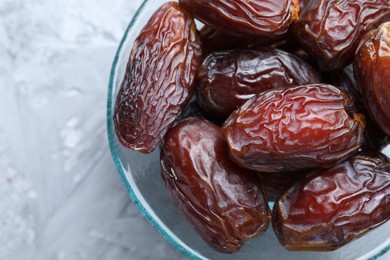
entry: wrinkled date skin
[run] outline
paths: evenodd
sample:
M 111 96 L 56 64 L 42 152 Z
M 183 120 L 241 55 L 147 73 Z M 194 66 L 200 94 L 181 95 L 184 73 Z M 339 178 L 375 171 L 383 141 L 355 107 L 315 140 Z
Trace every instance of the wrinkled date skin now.
M 369 154 L 359 154 L 333 168 L 319 172 L 291 187 L 277 202 L 274 209 L 272 222 L 274 230 L 281 244 L 287 249 L 293 251 L 328 251 L 335 250 L 388 220 L 390 216 L 390 162 L 382 155 L 375 153 Z
M 377 29 L 367 35 L 357 52 L 354 63 L 355 67 L 355 75 L 360 88 L 362 92 L 368 109 L 372 117 L 384 132 L 390 137 L 390 22 L 388 22 L 383 24 Z
M 239 250 L 245 241 L 264 232 L 269 225 L 270 215 L 267 203 L 263 195 L 261 182 L 254 173 L 239 167 L 228 158 L 226 141 L 220 128 L 209 122 L 194 117 L 183 121 L 168 131 L 161 154 L 161 171 L 164 182 L 171 197 L 206 242 L 219 251 L 226 253 L 232 253 Z
M 116 133 L 119 140 L 123 145 L 131 149 L 145 153 L 153 151 L 161 140 L 169 127 L 178 117 L 182 109 L 193 92 L 194 88 L 194 79 L 202 57 L 200 37 L 198 36 L 193 18 L 188 14 L 175 2 L 168 2 L 157 10 L 136 39 L 131 52 L 124 79 L 118 94 L 115 108 L 114 121 Z
M 266 91 L 245 103 L 225 121 L 223 128 L 229 147 L 231 157 L 235 162 L 244 167 L 262 172 L 272 172 L 295 171 L 303 169 L 319 167 L 330 167 L 355 153 L 363 143 L 364 123 L 363 116 L 354 112 L 353 103 L 349 96 L 340 90 L 330 85 L 320 84 L 312 84 L 285 89 Z
M 198 78 L 197 99 L 201 107 L 205 110 L 220 117 L 225 118 L 238 107 L 258 93 L 267 90 L 301 85 L 320 82 L 321 78 L 319 74 L 313 67 L 291 54 L 280 50 L 269 48 L 265 48 L 260 50 L 236 50 L 217 52 L 210 54 L 204 61 L 200 67 L 198 73 Z
M 312 55 L 316 57 L 319 67 L 324 71 L 341 69 L 353 61 L 354 55 L 360 40 L 365 33 L 379 26 L 382 22 L 390 20 L 390 5 L 389 0 L 319 0 L 317 1 L 311 1 L 301 14 L 294 26 L 294 31 L 297 40 L 301 45 L 304 50 L 308 50 Z
M 280 37 L 287 33 L 290 25 L 297 17 L 299 9 L 297 0 L 281 0 L 277 1 L 269 0 L 256 0 L 252 1 L 242 0 L 179 0 L 180 4 L 190 13 L 195 17 L 207 25 L 224 33 L 239 36 L 254 37 L 258 38 L 263 37 L 270 39 L 275 39 Z

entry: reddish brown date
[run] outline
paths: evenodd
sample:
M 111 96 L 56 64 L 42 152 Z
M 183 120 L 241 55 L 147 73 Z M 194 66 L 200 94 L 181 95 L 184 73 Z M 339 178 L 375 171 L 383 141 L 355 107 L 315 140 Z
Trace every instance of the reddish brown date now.
M 363 35 L 370 30 L 375 28 L 384 21 L 390 20 L 390 5 L 389 0 L 357 0 L 353 1 L 339 0 L 320 0 L 318 1 L 311 1 L 301 14 L 294 27 L 296 38 L 304 50 L 308 50 L 312 55 L 316 57 L 318 64 L 322 70 L 337 70 L 343 68 L 353 61 L 355 51 L 359 44 L 359 42 Z
M 384 132 L 390 137 L 390 22 L 388 22 L 383 24 L 377 29 L 367 35 L 361 45 L 357 52 L 354 63 L 355 67 L 355 75 L 360 88 L 362 92 L 368 109 L 372 117 Z
M 136 39 L 131 52 L 124 79 L 117 97 L 114 116 L 115 130 L 119 141 L 125 146 L 131 149 L 145 153 L 153 151 L 161 140 L 169 127 L 175 121 L 194 90 L 194 79 L 201 60 L 201 43 L 192 17 L 181 9 L 178 3 L 168 2 L 158 9 L 153 15 Z
M 216 0 L 212 1 L 204 0 L 179 0 L 181 5 L 196 18 L 209 26 L 225 33 L 239 36 L 260 37 L 271 39 L 279 38 L 287 33 L 290 25 L 297 17 L 299 9 L 297 0 L 281 0 L 277 1 L 267 0 L 257 0 L 253 1 L 241 0 Z
M 238 107 L 258 93 L 267 90 L 301 85 L 320 82 L 320 75 L 313 67 L 291 54 L 280 50 L 269 48 L 265 48 L 260 50 L 235 50 L 212 53 L 206 58 L 200 67 L 198 74 L 199 85 L 197 89 L 197 99 L 200 105 L 204 110 L 221 117 L 225 118 Z
M 229 253 L 238 251 L 245 241 L 264 232 L 268 226 L 270 219 L 270 215 L 267 203 L 263 196 L 262 186 L 260 181 L 254 173 L 239 167 L 228 158 L 226 141 L 220 128 L 207 121 L 194 118 L 190 118 L 183 121 L 168 131 L 161 154 L 161 171 L 164 182 L 171 197 L 206 242 L 218 251 Z
M 372 153 L 374 154 L 359 154 L 333 168 L 319 172 L 291 187 L 275 204 L 272 221 L 274 230 L 281 244 L 287 249 L 293 251 L 328 251 L 335 250 L 388 220 L 390 216 L 390 162 L 383 155 Z
M 245 103 L 226 120 L 223 128 L 229 147 L 231 158 L 241 166 L 262 172 L 273 172 L 294 171 L 302 169 L 318 167 L 329 167 L 347 158 L 357 151 L 363 143 L 364 121 L 361 115 L 354 112 L 353 103 L 349 96 L 340 90 L 330 85 L 320 84 L 315 84 L 295 87 L 287 89 L 266 91 Z

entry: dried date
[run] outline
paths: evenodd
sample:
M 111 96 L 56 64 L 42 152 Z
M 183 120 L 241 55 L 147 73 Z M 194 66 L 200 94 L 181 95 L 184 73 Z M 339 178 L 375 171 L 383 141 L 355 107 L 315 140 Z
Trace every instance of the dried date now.
M 390 137 L 390 52 L 390 21 L 381 25 L 378 29 L 371 32 L 366 36 L 358 50 L 354 62 L 356 78 L 363 95 L 365 103 L 372 117 L 384 132 Z
M 289 38 L 285 41 L 275 46 L 271 46 L 276 48 L 287 52 L 297 57 L 316 68 L 317 68 L 316 62 L 314 58 L 306 51 L 301 48 L 292 37 Z
M 242 49 L 251 48 L 259 46 L 267 46 L 275 43 L 275 40 L 265 39 L 260 38 L 258 39 L 254 39 L 246 37 L 240 37 L 224 33 L 208 26 L 204 26 L 200 31 L 200 36 L 202 40 L 203 46 L 203 54 L 205 58 L 212 52 L 228 50 L 235 49 Z
M 351 64 L 341 70 L 323 73 L 323 80 L 327 83 L 336 87 L 340 89 L 346 93 L 349 94 L 353 101 L 355 106 L 358 111 L 365 112 L 365 107 L 362 95 L 359 89 L 356 81 L 354 76 L 353 65 Z
M 153 15 L 136 39 L 131 52 L 123 81 L 116 100 L 114 119 L 115 129 L 119 141 L 125 146 L 131 149 L 145 153 L 153 151 L 161 140 L 169 127 L 175 121 L 194 90 L 194 79 L 202 56 L 200 39 L 193 18 L 182 10 L 178 3 L 168 2 L 158 9 Z
M 279 38 L 287 33 L 290 25 L 297 17 L 299 9 L 297 0 L 282 0 L 278 1 L 264 0 L 260 1 L 232 0 L 216 0 L 212 1 L 198 0 L 179 0 L 181 5 L 196 18 L 211 27 L 228 34 L 239 36 L 274 39 Z
M 246 102 L 225 121 L 223 128 L 229 147 L 230 155 L 235 162 L 244 167 L 262 172 L 272 172 L 295 171 L 308 168 L 323 167 L 330 167 L 357 152 L 363 142 L 364 124 L 364 119 L 362 115 L 355 112 L 352 101 L 346 93 L 330 85 L 320 84 L 312 84 L 285 89 L 266 91 Z
M 195 118 L 190 118 L 183 121 L 168 131 L 161 154 L 161 173 L 168 192 L 171 197 L 206 242 L 218 251 L 229 253 L 238 251 L 245 241 L 264 232 L 268 226 L 270 219 L 270 215 L 267 202 L 264 198 L 261 183 L 255 173 L 241 168 L 232 162 L 228 157 L 226 141 L 220 128 L 207 121 Z
M 365 135 L 365 141 L 363 146 L 373 149 L 378 149 L 387 142 L 388 138 L 378 126 L 371 118 L 364 104 L 363 97 L 354 76 L 354 72 L 352 64 L 342 70 L 331 72 L 326 74 L 325 78 L 326 82 L 337 87 L 345 92 L 350 95 L 354 102 L 357 111 L 365 115 L 366 127 L 364 135 Z
M 307 176 L 310 171 L 306 170 L 305 171 L 293 172 L 289 172 L 267 173 L 259 173 L 259 177 L 260 177 L 264 186 L 265 191 L 266 195 L 268 201 L 275 201 L 282 195 L 292 186 L 299 181 L 303 179 Z
M 322 70 L 336 70 L 341 69 L 353 61 L 355 52 L 363 35 L 370 30 L 375 28 L 383 22 L 390 20 L 390 5 L 389 0 L 358 0 L 354 1 L 338 0 L 320 0 L 310 2 L 300 15 L 294 26 L 294 31 L 297 40 L 301 45 L 304 50 L 308 50 L 312 55 L 316 57 L 318 64 Z
M 288 87 L 320 82 L 321 79 L 319 74 L 313 67 L 291 54 L 280 50 L 269 48 L 264 48 L 257 50 L 234 50 L 218 52 L 214 52 L 207 57 L 199 68 L 198 75 L 199 85 L 196 92 L 198 101 L 201 107 L 205 110 L 220 117 L 225 118 L 238 107 L 257 94 L 266 90 Z
M 274 230 L 281 244 L 287 249 L 293 251 L 328 251 L 335 250 L 388 220 L 390 216 L 390 163 L 387 158 L 377 153 L 363 154 L 361 153 L 342 163 L 330 169 L 318 172 L 290 188 L 277 202 L 274 209 L 272 222 Z
M 191 117 L 195 117 L 207 120 L 219 126 L 223 125 L 223 121 L 222 119 L 211 114 L 207 112 L 202 109 L 201 108 L 196 100 L 196 96 L 194 95 L 193 95 L 190 100 L 185 107 L 180 115 L 180 116 L 176 122 L 177 123 L 178 123 L 186 119 Z

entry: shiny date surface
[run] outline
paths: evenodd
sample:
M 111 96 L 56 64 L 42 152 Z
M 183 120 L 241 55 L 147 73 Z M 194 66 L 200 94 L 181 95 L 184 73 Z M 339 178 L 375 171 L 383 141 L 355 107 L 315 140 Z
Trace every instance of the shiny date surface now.
M 245 103 L 231 115 L 225 122 L 223 128 L 229 146 L 230 156 L 235 162 L 244 167 L 262 172 L 273 172 L 294 171 L 308 168 L 321 167 L 330 167 L 357 152 L 363 142 L 364 120 L 360 114 L 355 113 L 352 101 L 346 93 L 330 85 L 320 84 L 313 84 L 284 89 L 267 91 L 262 93 Z
M 148 153 L 154 150 L 162 139 L 168 128 L 178 117 L 181 111 L 193 92 L 194 88 L 194 79 L 202 56 L 200 39 L 197 33 L 195 23 L 192 17 L 188 14 L 175 2 L 168 2 L 158 9 L 153 15 L 136 39 L 131 52 L 123 81 L 116 100 L 114 119 L 115 129 L 119 141 L 128 148 L 144 153 Z
M 366 36 L 357 52 L 354 63 L 355 69 L 355 75 L 364 98 L 365 103 L 372 117 L 384 132 L 390 137 L 390 21 L 381 25 L 378 29 L 371 32 Z
M 165 143 L 161 152 L 161 173 L 168 192 L 172 199 L 177 204 L 189 221 L 203 238 L 207 242 L 216 250 L 227 253 L 232 253 L 238 251 L 246 241 L 260 234 L 266 230 L 270 221 L 270 215 L 267 203 L 263 194 L 261 182 L 254 173 L 239 167 L 228 158 L 227 147 L 223 134 L 219 127 L 205 120 L 194 118 L 188 118 L 169 130 L 165 139 Z
M 181 5 L 196 18 L 211 27 L 228 34 L 257 38 L 262 38 L 274 39 L 279 38 L 287 33 L 290 25 L 297 17 L 299 9 L 297 0 L 281 0 L 277 1 L 267 0 L 257 0 L 253 1 L 241 0 L 215 0 L 211 1 L 205 0 L 179 0 Z
M 336 70 L 341 69 L 351 63 L 353 60 L 355 52 L 363 35 L 370 30 L 375 28 L 383 22 L 390 20 L 390 4 L 389 0 L 357 0 L 353 1 L 337 0 L 320 0 L 316 1 L 311 1 L 306 8 L 305 7 L 294 25 L 294 32 L 297 40 L 304 50 L 309 51 L 317 60 L 318 64 L 322 70 Z
M 216 52 L 209 55 L 203 62 L 199 69 L 198 78 L 197 99 L 202 108 L 211 113 L 221 117 L 225 118 L 238 107 L 258 93 L 267 90 L 301 85 L 320 82 L 321 79 L 319 74 L 313 67 L 302 60 L 289 53 L 279 50 L 271 48 L 264 48 L 257 50 L 235 50 Z
M 342 163 L 330 169 L 318 172 L 290 188 L 276 203 L 273 213 L 273 228 L 281 244 L 287 249 L 293 251 L 328 251 L 335 250 L 388 220 L 390 216 L 390 163 L 388 159 L 378 153 L 374 152 L 367 154 L 361 153 Z

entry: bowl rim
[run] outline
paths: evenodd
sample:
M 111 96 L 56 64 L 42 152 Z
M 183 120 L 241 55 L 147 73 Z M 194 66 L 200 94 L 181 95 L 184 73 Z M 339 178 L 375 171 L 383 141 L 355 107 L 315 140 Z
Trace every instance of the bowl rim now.
M 113 99 L 114 79 L 116 75 L 116 70 L 120 54 L 129 32 L 133 27 L 138 17 L 150 0 L 144 0 L 131 19 L 121 39 L 118 47 L 111 67 L 109 79 L 107 105 L 106 115 L 107 121 L 107 130 L 110 152 L 118 173 L 128 193 L 130 198 L 135 204 L 140 212 L 148 221 L 163 237 L 167 241 L 176 249 L 184 255 L 192 259 L 207 259 L 202 257 L 196 252 L 185 247 L 166 231 L 164 227 L 157 222 L 154 218 L 147 210 L 143 204 L 138 198 L 134 191 L 132 186 L 128 180 L 122 164 L 119 158 L 118 148 L 115 139 L 115 133 L 113 119 Z M 386 245 L 381 251 L 366 260 L 376 260 L 385 254 L 390 251 L 390 245 Z

